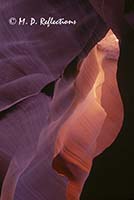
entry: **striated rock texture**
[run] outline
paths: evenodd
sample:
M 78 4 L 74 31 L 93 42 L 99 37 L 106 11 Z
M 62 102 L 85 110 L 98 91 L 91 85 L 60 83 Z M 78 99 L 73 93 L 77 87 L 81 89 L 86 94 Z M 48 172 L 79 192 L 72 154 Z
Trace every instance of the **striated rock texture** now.
M 98 45 L 93 48 L 87 56 L 76 65 L 78 71 L 74 74 L 65 72 L 62 76 L 56 83 L 53 98 L 46 96 L 45 93 L 40 93 L 32 97 L 26 99 L 1 113 L 0 133 L 1 141 L 1 173 L 3 177 L 3 182 L 1 196 L 1 200 L 26 199 L 24 200 L 34 199 L 38 199 L 42 200 L 47 199 L 59 199 L 78 200 L 85 181 L 91 169 L 93 159 L 112 144 L 120 130 L 123 120 L 123 109 L 116 80 L 117 61 L 118 47 L 117 40 L 114 35 L 108 34 Z M 112 58 L 114 54 L 116 57 Z
M 48 0 L 43 1 L 21 0 L 8 1 L 0 0 L 0 76 L 0 173 L 2 186 L 0 200 L 79 200 L 84 183 L 88 176 L 92 167 L 93 159 L 111 145 L 116 138 L 121 128 L 123 121 L 123 107 L 119 92 L 116 78 L 117 64 L 119 54 L 118 41 L 111 31 L 101 42 L 99 42 L 105 35 L 110 27 L 121 42 L 126 33 L 130 29 L 129 24 L 133 27 L 129 11 L 124 19 L 124 0 L 115 1 L 111 0 L 107 4 L 103 1 L 90 0 L 58 1 Z M 78 23 L 74 26 L 52 26 L 48 28 L 40 26 L 21 26 L 9 24 L 9 18 L 14 17 L 17 19 L 21 16 L 28 18 L 32 16 L 38 18 L 43 16 L 47 18 L 51 16 L 58 18 L 62 17 L 75 19 Z
M 117 59 L 112 59 L 113 55 L 118 56 L 117 51 L 117 44 L 118 46 L 115 36 L 111 35 L 106 37 L 103 41 L 98 44 L 99 49 L 98 51 L 96 46 L 89 54 L 81 63 L 79 72 L 75 80 L 69 84 L 67 86 L 66 92 L 70 94 L 69 90 L 73 90 L 74 97 L 73 98 L 66 110 L 62 111 L 62 114 L 64 118 L 58 131 L 58 135 L 56 141 L 55 147 L 55 151 L 53 163 L 53 167 L 60 173 L 68 177 L 69 181 L 67 189 L 67 199 L 78 199 L 84 183 L 90 171 L 92 166 L 92 162 L 93 158 L 103 152 L 106 147 L 110 146 L 115 139 L 119 132 L 121 128 L 123 120 L 123 108 L 118 89 L 116 78 L 117 63 Z M 59 105 L 53 106 L 56 110 L 61 109 L 62 101 L 66 102 L 65 101 L 66 96 L 60 96 L 61 84 L 65 84 L 62 78 L 57 84 L 55 96 L 53 102 L 61 102 Z M 115 42 L 115 45 L 112 44 Z M 52 113 L 54 114 L 54 110 Z

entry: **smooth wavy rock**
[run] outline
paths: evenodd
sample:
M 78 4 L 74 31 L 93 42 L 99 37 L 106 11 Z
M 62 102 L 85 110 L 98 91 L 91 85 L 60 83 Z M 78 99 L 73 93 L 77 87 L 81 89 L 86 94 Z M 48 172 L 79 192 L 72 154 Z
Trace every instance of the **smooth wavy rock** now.
M 99 43 L 96 47 L 95 45 L 105 34 L 109 27 L 95 10 L 96 8 L 95 0 L 87 1 L 76 0 L 69 2 L 58 1 L 58 7 L 56 1 L 45 1 L 47 6 L 42 6 L 42 0 L 35 1 L 29 0 L 15 0 L 12 2 L 1 0 L 0 15 L 0 91 L 0 173 L 2 181 L 1 196 L 0 200 L 79 200 L 84 183 L 91 170 L 93 159 L 111 145 L 119 133 L 123 120 L 123 108 L 117 84 L 116 77 L 118 51 L 112 44 L 112 51 L 108 48 L 107 43 Z M 37 28 L 33 27 L 9 26 L 8 20 L 12 16 L 18 18 L 21 14 L 27 16 L 41 17 L 45 12 L 46 16 L 52 15 L 59 18 L 59 13 L 67 18 L 69 16 L 76 19 L 79 23 L 74 27 L 65 27 L 45 29 L 42 26 Z M 52 98 L 43 91 L 46 86 L 55 81 L 54 95 Z M 68 76 L 65 72 L 75 59 L 79 59 L 74 66 L 76 74 L 69 73 Z M 120 22 L 116 25 L 114 20 L 110 24 L 115 25 L 114 30 L 118 27 L 117 36 L 120 32 Z M 117 14 L 118 6 L 115 10 L 115 14 Z
M 74 97 L 69 107 L 64 114 L 65 121 L 62 124 L 58 132 L 55 148 L 55 152 L 54 157 L 53 166 L 59 173 L 63 174 L 68 177 L 69 181 L 67 191 L 67 199 L 71 200 L 78 199 L 84 183 L 91 169 L 92 165 L 92 161 L 94 157 L 101 153 L 109 146 L 110 146 L 117 136 L 121 128 L 123 120 L 123 108 L 116 80 L 117 61 L 113 60 L 106 55 L 106 52 L 99 50 L 95 47 L 83 61 L 81 65 L 79 74 L 74 82 Z M 110 51 L 109 48 L 108 55 Z M 103 40 L 102 43 L 103 46 Z
M 123 108 L 116 80 L 117 60 L 106 57 L 106 51 L 103 51 L 103 41 L 101 42 L 102 48 L 94 47 L 85 59 L 81 61 L 78 74 L 75 78 L 63 76 L 57 82 L 55 88 L 54 96 L 52 100 L 43 93 L 28 98 L 17 104 L 11 109 L 7 110 L 1 117 L 0 129 L 1 131 L 0 137 L 1 141 L 0 152 L 2 163 L 1 168 L 1 172 L 3 176 L 3 183 L 1 195 L 1 200 L 24 200 L 37 199 L 42 200 L 46 199 L 53 200 L 61 200 L 65 199 L 72 200 L 78 200 L 85 181 L 91 170 L 93 159 L 111 145 L 119 133 L 123 119 Z

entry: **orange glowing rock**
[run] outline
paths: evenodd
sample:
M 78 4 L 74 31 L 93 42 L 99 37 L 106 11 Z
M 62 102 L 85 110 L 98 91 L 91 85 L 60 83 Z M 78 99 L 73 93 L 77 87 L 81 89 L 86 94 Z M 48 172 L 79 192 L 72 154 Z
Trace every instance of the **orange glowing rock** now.
M 58 135 L 55 146 L 55 151 L 54 155 L 53 166 L 59 173 L 64 175 L 68 177 L 69 181 L 67 191 L 67 200 L 78 200 L 83 186 L 86 179 L 91 169 L 92 165 L 92 160 L 98 155 L 111 145 L 117 136 L 121 128 L 123 120 L 123 107 L 118 89 L 116 78 L 117 63 L 118 53 L 119 55 L 118 41 L 112 33 L 108 33 L 108 34 L 98 45 L 94 47 L 86 58 L 82 62 L 80 67 L 78 76 L 72 85 L 74 92 L 74 96 L 71 104 L 64 114 L 63 116 L 64 118 L 63 122 L 58 132 Z

